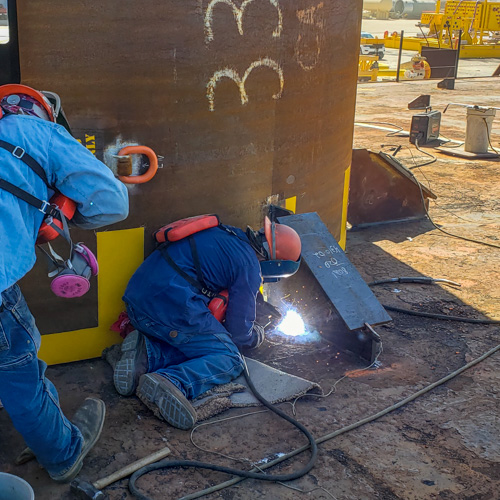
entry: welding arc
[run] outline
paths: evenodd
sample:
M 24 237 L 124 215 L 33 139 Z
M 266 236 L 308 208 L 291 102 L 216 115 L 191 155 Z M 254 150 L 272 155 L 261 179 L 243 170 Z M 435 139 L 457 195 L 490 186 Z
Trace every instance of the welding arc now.
M 248 471 L 221 466 L 204 462 L 179 460 L 179 461 L 162 460 L 144 467 L 135 472 L 131 477 L 129 483 L 129 490 L 138 500 L 151 500 L 150 498 L 142 494 L 137 488 L 135 484 L 140 477 L 152 471 L 161 469 L 181 467 L 207 469 L 225 473 L 241 477 L 275 482 L 284 482 L 294 480 L 307 474 L 314 466 L 317 460 L 318 450 L 317 442 L 305 426 L 279 409 L 274 406 L 259 393 L 251 380 L 246 362 L 243 357 L 243 372 L 247 383 L 256 398 L 267 408 L 298 428 L 308 439 L 310 444 L 306 445 L 305 449 L 310 447 L 311 451 L 311 456 L 309 462 L 300 470 L 292 473 L 272 475 L 259 472 L 255 472 L 258 468 Z

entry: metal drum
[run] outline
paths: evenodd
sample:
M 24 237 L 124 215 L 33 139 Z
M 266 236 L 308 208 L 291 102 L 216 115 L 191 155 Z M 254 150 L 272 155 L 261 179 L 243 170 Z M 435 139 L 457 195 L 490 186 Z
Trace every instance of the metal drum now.
M 303 212 L 317 212 L 338 240 L 346 236 L 344 230 L 355 105 L 362 0 L 336 0 L 244 0 L 173 0 L 82 2 L 17 0 L 17 7 L 21 80 L 27 86 L 58 92 L 76 137 L 115 171 L 118 151 L 126 145 L 145 145 L 161 157 L 156 175 L 146 183 L 129 185 L 130 215 L 126 221 L 96 234 L 75 230 L 75 240 L 83 240 L 98 256 L 101 274 L 93 295 L 72 302 L 49 296 L 42 261 L 21 284 L 43 334 L 55 333 L 44 352 L 49 363 L 94 356 L 102 346 L 117 338 L 107 330 L 123 306 L 120 299 L 129 276 L 153 246 L 152 231 L 178 218 L 205 213 L 218 213 L 223 222 L 244 228 L 248 224 L 259 228 L 266 205 L 271 202 Z M 48 354 L 64 335 L 75 354 Z M 134 155 L 133 174 L 142 174 L 144 156 Z M 84 337 L 92 339 L 90 349 L 82 348 Z

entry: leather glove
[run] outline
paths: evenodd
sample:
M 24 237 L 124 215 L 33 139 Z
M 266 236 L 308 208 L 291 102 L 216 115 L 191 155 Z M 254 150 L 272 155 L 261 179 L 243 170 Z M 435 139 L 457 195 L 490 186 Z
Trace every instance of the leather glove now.
M 256 298 L 256 321 L 261 325 L 265 325 L 266 330 L 271 330 L 277 326 L 282 319 L 282 315 L 280 311 L 274 306 L 270 303 L 264 300 L 264 298 L 259 291 Z
M 265 338 L 265 332 L 264 327 L 255 322 L 254 322 L 252 330 L 253 342 L 251 346 L 252 349 L 257 348 L 264 342 Z

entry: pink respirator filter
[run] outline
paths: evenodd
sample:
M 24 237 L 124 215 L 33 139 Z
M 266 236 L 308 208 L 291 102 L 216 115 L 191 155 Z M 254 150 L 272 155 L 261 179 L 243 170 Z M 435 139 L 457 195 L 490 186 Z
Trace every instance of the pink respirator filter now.
M 83 296 L 90 288 L 89 278 L 98 274 L 98 265 L 97 260 L 93 253 L 84 244 L 80 243 L 74 246 L 74 253 L 71 260 L 73 268 L 65 270 L 51 281 L 51 289 L 55 295 L 65 298 L 74 298 Z

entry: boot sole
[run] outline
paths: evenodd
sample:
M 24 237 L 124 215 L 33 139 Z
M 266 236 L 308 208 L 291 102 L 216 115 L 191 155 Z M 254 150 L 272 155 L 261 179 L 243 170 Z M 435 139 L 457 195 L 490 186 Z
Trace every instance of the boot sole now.
M 162 418 L 169 424 L 184 431 L 192 428 L 196 422 L 196 417 L 189 408 L 186 407 L 183 401 L 154 377 L 149 374 L 141 376 L 137 392 L 137 396 L 149 407 L 154 404 L 158 409 Z
M 126 337 L 121 346 L 122 356 L 115 366 L 113 377 L 114 385 L 119 394 L 125 396 L 129 396 L 133 394 L 137 386 L 138 379 L 135 368 L 136 366 L 136 353 L 142 339 L 138 331 L 132 332 Z

